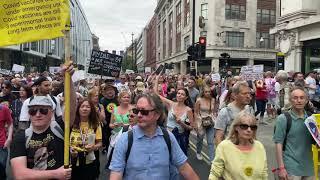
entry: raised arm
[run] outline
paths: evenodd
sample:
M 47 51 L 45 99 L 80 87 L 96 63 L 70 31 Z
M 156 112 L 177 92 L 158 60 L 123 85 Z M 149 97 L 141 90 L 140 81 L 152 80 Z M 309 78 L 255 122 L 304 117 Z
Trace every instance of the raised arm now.
M 157 94 L 165 105 L 166 105 L 168 109 L 170 109 L 174 103 L 174 102 L 160 95 L 159 94 L 158 80 L 160 76 L 161 75 L 157 75 L 154 82 L 154 88 L 153 86 L 155 94 Z

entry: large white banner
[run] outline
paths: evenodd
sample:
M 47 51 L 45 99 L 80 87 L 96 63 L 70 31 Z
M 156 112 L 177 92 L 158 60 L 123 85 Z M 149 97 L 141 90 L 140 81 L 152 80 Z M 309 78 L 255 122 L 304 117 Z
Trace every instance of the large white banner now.
M 247 81 L 250 80 L 258 80 L 263 79 L 264 71 L 264 65 L 249 65 L 247 66 L 243 66 L 241 69 L 241 77 L 242 79 Z

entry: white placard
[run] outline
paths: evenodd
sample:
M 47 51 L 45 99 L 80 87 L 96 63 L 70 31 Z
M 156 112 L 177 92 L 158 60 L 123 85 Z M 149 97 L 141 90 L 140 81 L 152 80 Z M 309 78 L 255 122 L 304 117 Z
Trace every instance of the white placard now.
M 25 67 L 24 66 L 16 64 L 14 64 L 12 68 L 12 71 L 16 73 L 22 72 L 23 74 Z
M 72 81 L 75 82 L 85 79 L 86 79 L 85 75 L 85 71 L 83 70 L 77 70 L 79 71 L 75 71 L 72 77 Z
M 145 73 L 151 73 L 151 67 L 145 67 Z
M 56 67 L 49 67 L 49 72 L 52 74 L 57 73 L 62 69 L 58 66 Z
M 264 65 L 254 65 L 253 68 L 253 72 L 256 73 L 263 73 L 264 71 Z
M 219 73 L 216 73 L 211 75 L 212 81 L 220 81 L 221 79 L 221 77 Z
M 250 80 L 258 80 L 263 79 L 264 71 L 264 65 L 249 65 L 247 66 L 243 66 L 241 69 L 241 77 L 242 79 L 247 81 Z

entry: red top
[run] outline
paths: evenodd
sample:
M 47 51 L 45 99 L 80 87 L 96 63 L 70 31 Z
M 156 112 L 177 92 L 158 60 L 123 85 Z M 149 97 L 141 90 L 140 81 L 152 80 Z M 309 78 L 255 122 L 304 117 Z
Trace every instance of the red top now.
M 256 100 L 266 100 L 267 98 L 267 91 L 265 86 L 264 86 L 261 88 L 257 87 L 256 90 Z
M 6 139 L 6 130 L 5 126 L 6 124 L 10 124 L 12 123 L 12 119 L 10 111 L 8 107 L 4 105 L 1 105 L 0 103 L 0 147 L 4 146 Z

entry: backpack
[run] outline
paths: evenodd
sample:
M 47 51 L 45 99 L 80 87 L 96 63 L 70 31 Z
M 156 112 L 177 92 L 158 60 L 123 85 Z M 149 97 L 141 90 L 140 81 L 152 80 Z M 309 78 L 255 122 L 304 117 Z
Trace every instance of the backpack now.
M 51 121 L 50 128 L 54 135 L 63 140 L 64 140 L 64 132 L 62 128 L 60 126 L 56 121 Z M 25 138 L 26 140 L 25 145 L 26 149 L 29 148 L 29 143 L 31 139 L 33 132 L 33 127 L 31 126 L 25 130 Z

